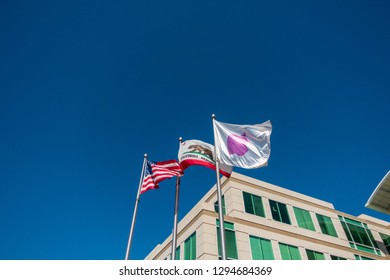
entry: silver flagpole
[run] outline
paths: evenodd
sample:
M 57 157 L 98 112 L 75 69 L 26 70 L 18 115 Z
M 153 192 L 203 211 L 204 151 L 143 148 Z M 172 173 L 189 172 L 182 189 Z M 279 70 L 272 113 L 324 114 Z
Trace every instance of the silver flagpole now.
M 141 174 L 140 179 L 139 186 L 135 203 L 135 207 L 134 209 L 132 221 L 129 236 L 128 243 L 126 253 L 125 260 L 128 260 L 129 258 L 132 241 L 134 229 L 135 222 L 138 210 L 138 206 L 140 198 L 140 194 L 143 181 L 143 176 L 144 178 L 146 164 L 147 158 L 147 154 L 144 154 L 144 159 Z
M 215 121 L 216 117 L 213 113 L 212 116 L 213 123 L 214 139 L 214 149 L 216 168 L 217 190 L 218 208 L 220 225 L 219 226 L 220 231 L 221 249 L 222 260 L 226 260 L 227 259 L 226 254 L 226 248 L 224 224 L 224 218 L 222 206 L 222 194 L 220 180 L 219 162 L 217 157 L 216 148 L 216 136 Z
M 176 258 L 177 237 L 177 233 L 178 215 L 179 200 L 180 182 L 180 176 L 178 176 L 176 180 L 176 193 L 175 197 L 174 216 L 174 223 L 172 237 L 172 245 L 171 260 L 175 260 Z M 179 137 L 179 149 L 182 142 L 182 137 Z

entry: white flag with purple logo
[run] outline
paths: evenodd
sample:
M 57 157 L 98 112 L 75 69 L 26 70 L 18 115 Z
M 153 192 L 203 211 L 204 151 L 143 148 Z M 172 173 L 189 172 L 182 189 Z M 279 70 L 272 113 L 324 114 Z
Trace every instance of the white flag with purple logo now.
M 270 137 L 272 130 L 272 126 L 270 121 L 267 121 L 261 124 L 247 125 L 237 125 L 224 123 L 215 121 L 215 142 L 217 158 L 220 163 L 245 168 L 258 168 L 267 165 L 271 152 L 270 141 Z

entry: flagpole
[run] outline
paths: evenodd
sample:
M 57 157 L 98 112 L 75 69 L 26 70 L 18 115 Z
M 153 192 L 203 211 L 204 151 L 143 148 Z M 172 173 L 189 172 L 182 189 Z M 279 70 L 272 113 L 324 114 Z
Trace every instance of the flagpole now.
M 141 174 L 140 179 L 139 186 L 135 203 L 135 207 L 134 209 L 132 221 L 130 230 L 128 242 L 125 258 L 125 260 L 128 260 L 129 258 L 132 241 L 134 229 L 135 222 L 138 210 L 138 206 L 140 198 L 141 189 L 144 175 L 145 174 L 145 170 L 147 158 L 148 157 L 147 154 L 144 154 L 144 159 Z
M 176 258 L 177 237 L 177 233 L 178 215 L 179 200 L 180 182 L 180 176 L 177 176 L 176 179 L 176 192 L 175 197 L 174 216 L 174 223 L 172 237 L 172 245 L 171 260 L 175 260 Z M 182 137 L 179 137 L 179 149 L 182 142 Z
M 212 114 L 213 125 L 214 137 L 214 149 L 216 168 L 217 190 L 218 207 L 219 221 L 220 223 L 219 228 L 220 232 L 221 248 L 222 261 L 227 259 L 226 254 L 226 248 L 224 224 L 224 218 L 222 206 L 222 194 L 220 180 L 220 173 L 219 169 L 220 169 L 216 151 L 217 148 L 216 141 L 215 120 L 216 118 L 215 114 Z

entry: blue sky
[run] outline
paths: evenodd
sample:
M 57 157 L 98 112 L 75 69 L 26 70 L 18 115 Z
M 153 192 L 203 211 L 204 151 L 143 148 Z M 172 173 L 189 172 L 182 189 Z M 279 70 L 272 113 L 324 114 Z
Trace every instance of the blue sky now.
M 364 208 L 365 203 L 376 186 L 389 169 L 390 147 L 389 113 L 390 89 L 390 6 L 388 1 L 54 1 L 32 1 L 2 0 L 0 7 L 0 259 L 124 259 L 125 252 L 144 153 L 148 153 L 151 160 L 160 161 L 177 158 L 179 136 L 213 143 L 211 114 L 215 113 L 219 121 L 237 124 L 253 124 L 271 120 L 274 128 L 271 138 L 272 152 L 268 167 L 251 170 L 234 168 L 238 172 L 335 204 L 335 209 L 354 215 L 363 213 L 389 221 L 389 216 Z M 171 233 L 173 220 L 174 180 L 161 182 L 160 189 L 142 194 L 131 256 L 135 259 L 142 259 Z M 215 172 L 201 167 L 191 167 L 186 172 L 182 182 L 179 219 L 215 184 Z

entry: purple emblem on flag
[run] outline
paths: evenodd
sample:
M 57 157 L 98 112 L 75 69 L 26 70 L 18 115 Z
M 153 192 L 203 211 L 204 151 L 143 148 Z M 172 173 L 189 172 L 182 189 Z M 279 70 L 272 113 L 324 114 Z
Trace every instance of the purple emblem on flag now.
M 228 136 L 227 141 L 227 143 L 228 151 L 230 155 L 235 154 L 239 156 L 241 156 L 245 155 L 248 151 L 249 150 L 246 144 L 248 142 L 250 142 L 247 138 L 245 133 L 244 132 L 241 136 L 239 135 L 232 134 Z

